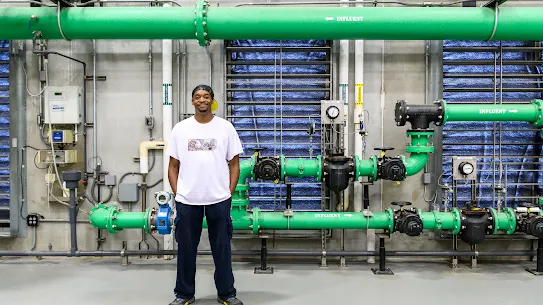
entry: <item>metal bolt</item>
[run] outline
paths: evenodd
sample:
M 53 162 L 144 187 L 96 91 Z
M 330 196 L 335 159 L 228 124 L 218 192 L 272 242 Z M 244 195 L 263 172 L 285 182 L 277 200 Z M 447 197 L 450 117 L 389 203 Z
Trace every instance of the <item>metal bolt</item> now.
M 439 114 L 438 119 L 442 119 L 442 116 L 440 115 Z
M 208 35 L 207 32 L 204 32 L 204 36 L 207 36 Z
M 202 13 L 204 14 L 202 15 L 206 15 L 207 13 L 207 11 L 205 9 Z
M 463 226 L 462 225 L 461 229 L 465 229 L 467 227 Z
M 205 22 L 203 22 L 202 25 L 205 26 L 208 24 Z
M 198 24 L 196 23 L 198 22 L 194 21 L 194 25 Z
M 465 220 L 466 218 L 467 217 L 462 217 L 462 220 Z

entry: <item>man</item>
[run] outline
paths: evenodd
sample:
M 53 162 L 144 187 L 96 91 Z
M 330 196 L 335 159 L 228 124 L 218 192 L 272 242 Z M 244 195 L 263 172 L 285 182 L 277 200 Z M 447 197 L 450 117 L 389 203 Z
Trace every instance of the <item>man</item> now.
M 205 85 L 199 85 L 192 92 L 192 103 L 195 108 L 195 115 L 176 124 L 173 128 L 167 149 L 170 158 L 168 170 L 168 176 L 176 201 L 175 237 L 178 244 L 177 277 L 174 291 L 176 298 L 170 305 L 186 305 L 195 302 L 195 280 L 197 251 L 201 234 L 204 214 L 207 222 L 210 245 L 215 265 L 214 279 L 218 295 L 216 300 L 223 305 L 244 305 L 236 296 L 231 255 L 232 221 L 230 216 L 231 198 L 239 178 L 239 156 L 243 151 L 239 136 L 231 123 L 212 114 L 211 107 L 215 102 L 212 88 Z

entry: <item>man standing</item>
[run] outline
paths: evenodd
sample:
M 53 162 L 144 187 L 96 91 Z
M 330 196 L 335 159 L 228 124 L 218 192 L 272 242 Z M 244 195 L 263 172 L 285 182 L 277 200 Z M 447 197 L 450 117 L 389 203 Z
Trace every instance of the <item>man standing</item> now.
M 170 305 L 186 305 L 195 302 L 195 283 L 197 251 L 201 234 L 204 214 L 207 222 L 209 239 L 215 267 L 214 278 L 218 296 L 217 301 L 224 305 L 244 305 L 236 296 L 232 267 L 231 244 L 233 229 L 230 213 L 231 207 L 231 198 L 239 178 L 239 156 L 243 151 L 240 139 L 232 124 L 228 121 L 213 115 L 211 109 L 215 102 L 212 88 L 205 85 L 199 85 L 192 92 L 192 103 L 195 108 L 195 115 L 176 124 L 172 131 L 167 148 L 170 158 L 168 170 L 168 176 L 176 201 L 175 237 L 178 244 L 177 269 L 176 285 L 174 291 L 176 298 Z

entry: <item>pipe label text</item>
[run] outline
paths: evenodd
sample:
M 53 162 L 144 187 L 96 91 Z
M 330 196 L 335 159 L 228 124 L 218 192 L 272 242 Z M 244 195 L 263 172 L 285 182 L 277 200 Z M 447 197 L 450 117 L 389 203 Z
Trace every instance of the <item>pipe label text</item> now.
M 334 19 L 338 22 L 362 22 L 363 20 L 363 16 L 339 16 L 335 17 L 325 17 L 325 20 L 328 21 L 333 21 Z
M 504 109 L 480 109 L 479 112 L 481 114 L 503 114 L 507 111 Z

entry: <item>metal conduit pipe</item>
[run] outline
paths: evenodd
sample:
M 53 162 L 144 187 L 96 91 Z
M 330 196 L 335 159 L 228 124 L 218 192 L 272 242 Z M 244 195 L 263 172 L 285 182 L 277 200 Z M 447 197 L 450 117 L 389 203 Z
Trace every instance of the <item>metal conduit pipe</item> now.
M 77 251 L 73 253 L 69 251 L 0 251 L 0 257 L 26 257 L 31 256 L 54 257 L 105 257 L 128 256 L 161 255 L 169 255 L 173 256 L 177 255 L 177 250 L 105 250 L 101 251 Z M 446 257 L 459 256 L 468 257 L 475 256 L 496 257 L 519 256 L 536 256 L 536 250 L 519 250 L 517 251 L 386 251 L 386 256 L 397 257 L 412 257 L 416 256 L 425 257 Z M 299 251 L 280 250 L 276 251 L 267 251 L 267 256 L 294 256 L 319 257 L 324 254 L 320 251 Z M 343 256 L 355 257 L 374 256 L 379 255 L 378 251 L 374 252 L 368 251 L 327 251 L 326 256 L 334 256 L 338 257 Z M 232 250 L 232 256 L 260 256 L 260 250 Z M 198 251 L 198 255 L 205 256 L 211 255 L 211 251 Z
M 45 39 L 198 39 L 200 46 L 207 46 L 211 40 L 250 39 L 313 39 L 432 40 L 452 39 L 457 40 L 543 40 L 543 32 L 539 30 L 543 27 L 543 7 L 506 7 L 497 9 L 484 7 L 471 8 L 453 7 L 242 7 L 212 7 L 203 0 L 197 0 L 196 9 L 192 7 L 76 7 L 63 8 L 57 17 L 57 9 L 52 7 L 4 7 L 0 9 L 0 38 L 10 40 L 32 39 L 34 31 L 41 31 Z

